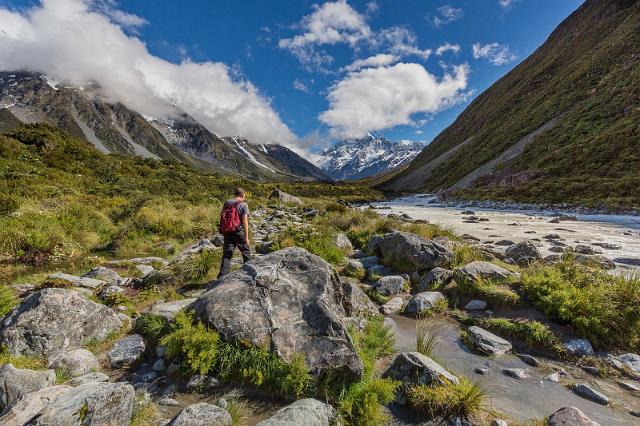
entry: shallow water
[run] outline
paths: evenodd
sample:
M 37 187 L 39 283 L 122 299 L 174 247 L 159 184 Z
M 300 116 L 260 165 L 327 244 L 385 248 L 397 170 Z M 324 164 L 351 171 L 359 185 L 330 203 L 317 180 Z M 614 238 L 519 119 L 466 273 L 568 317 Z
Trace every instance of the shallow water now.
M 456 323 L 440 319 L 429 319 L 429 325 L 438 328 L 439 342 L 434 351 L 433 358 L 455 374 L 469 378 L 483 388 L 489 398 L 489 406 L 519 421 L 545 418 L 560 408 L 568 406 L 578 407 L 593 420 L 603 425 L 639 425 L 640 420 L 630 415 L 622 409 L 614 409 L 594 403 L 578 396 L 561 384 L 542 379 L 554 371 L 549 367 L 531 367 L 525 364 L 516 355 L 508 355 L 492 358 L 472 352 L 461 341 L 459 337 L 460 329 Z M 410 351 L 416 349 L 415 319 L 398 316 L 394 316 L 384 319 L 392 328 L 396 336 L 396 350 L 401 351 Z M 640 399 L 629 395 L 615 383 L 604 380 L 597 380 L 597 386 L 614 402 L 629 407 L 640 408 Z M 504 368 L 525 368 L 528 376 L 524 379 L 514 379 L 502 373 Z M 588 377 L 586 373 L 572 371 L 572 377 L 594 383 L 593 376 Z M 473 372 L 478 365 L 489 369 L 489 373 L 483 376 Z

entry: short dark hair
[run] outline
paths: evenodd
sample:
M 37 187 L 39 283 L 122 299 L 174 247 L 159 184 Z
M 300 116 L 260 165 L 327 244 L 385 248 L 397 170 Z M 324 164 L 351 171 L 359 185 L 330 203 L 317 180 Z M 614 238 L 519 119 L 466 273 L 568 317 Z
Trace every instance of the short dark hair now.
M 236 197 L 240 197 L 244 195 L 245 195 L 246 191 L 242 188 L 241 187 L 237 187 L 235 190 L 235 195 Z

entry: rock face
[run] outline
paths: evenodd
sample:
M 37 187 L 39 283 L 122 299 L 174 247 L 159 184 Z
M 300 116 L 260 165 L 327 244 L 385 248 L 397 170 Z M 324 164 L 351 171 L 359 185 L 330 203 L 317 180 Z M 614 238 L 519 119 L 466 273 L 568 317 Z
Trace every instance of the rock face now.
M 476 349 L 488 355 L 497 356 L 505 354 L 511 351 L 512 347 L 511 343 L 477 326 L 471 326 L 469 329 L 469 335 Z
M 137 334 L 133 334 L 125 337 L 117 341 L 108 353 L 109 362 L 112 368 L 118 368 L 135 363 L 142 355 L 145 349 L 145 343 L 143 337 Z
M 34 391 L 26 394 L 15 403 L 0 418 L 0 424 L 7 426 L 23 426 L 32 418 L 44 408 L 51 403 L 57 398 L 72 389 L 72 386 L 62 385 L 51 386 Z
M 626 353 L 612 358 L 612 363 L 619 368 L 626 368 L 636 373 L 640 373 L 640 355 L 633 353 Z
M 280 201 L 287 203 L 302 205 L 304 204 L 302 200 L 298 197 L 289 194 L 279 190 L 280 189 L 276 189 L 270 194 L 269 199 L 272 199 Z
M 605 395 L 586 384 L 582 383 L 578 383 L 573 386 L 574 392 L 582 396 L 595 402 L 606 406 L 609 402 L 609 398 Z
M 57 369 L 59 368 L 64 370 L 72 377 L 77 377 L 93 371 L 99 370 L 99 361 L 93 353 L 83 348 L 73 350 L 64 354 L 56 360 L 52 365 L 52 367 Z
M 354 348 L 343 321 L 346 314 L 344 308 L 346 302 L 342 284 L 335 270 L 325 261 L 301 248 L 291 247 L 255 259 L 238 270 L 217 281 L 215 286 L 200 297 L 192 306 L 200 318 L 215 329 L 228 341 L 241 341 L 255 346 L 266 347 L 288 361 L 297 353 L 301 353 L 312 372 L 319 374 L 325 371 L 336 371 L 346 375 L 359 377 L 363 370 L 363 365 Z
M 437 267 L 448 267 L 453 260 L 453 254 L 452 250 L 445 246 L 432 240 L 425 239 L 417 235 L 405 232 L 393 232 L 385 235 L 379 243 L 379 248 L 385 264 L 400 272 L 428 271 Z
M 571 407 L 565 407 L 558 410 L 547 419 L 547 426 L 600 426 L 600 424 L 593 421 L 586 416 L 582 411 L 575 407 L 569 406 Z
M 369 297 L 359 286 L 357 282 L 349 281 L 345 281 L 343 287 L 345 298 L 345 302 L 344 307 L 347 314 L 352 317 L 357 316 L 379 315 L 379 310 L 377 305 L 371 301 Z
M 526 265 L 530 264 L 535 261 L 541 259 L 542 256 L 536 246 L 530 241 L 522 241 L 507 248 L 505 254 L 516 262 L 520 265 Z
M 50 403 L 30 424 L 35 426 L 98 425 L 118 426 L 128 425 L 131 418 L 135 396 L 133 387 L 125 383 L 86 383 L 70 390 Z
M 401 276 L 387 276 L 381 278 L 375 283 L 373 287 L 375 291 L 383 295 L 388 296 L 394 296 L 402 293 L 404 289 L 405 279 Z
M 427 273 L 425 277 L 421 280 L 418 286 L 418 291 L 427 291 L 432 289 L 437 286 L 447 285 L 453 279 L 454 275 L 453 271 L 444 268 L 436 267 Z
M 232 418 L 228 411 L 218 406 L 203 402 L 190 405 L 185 408 L 175 417 L 168 423 L 168 426 L 231 426 L 232 422 Z
M 272 417 L 257 424 L 257 426 L 297 426 L 301 425 L 310 426 L 331 426 L 339 424 L 336 410 L 332 406 L 315 399 L 310 398 L 299 400 L 288 406 L 276 412 Z
M 52 385 L 55 381 L 55 372 L 52 370 L 40 371 L 36 371 L 25 369 L 19 369 L 10 364 L 5 364 L 0 369 L 0 412 L 9 407 L 19 399 L 26 394 L 46 387 Z
M 420 385 L 443 384 L 448 382 L 455 383 L 459 383 L 459 379 L 430 358 L 418 352 L 403 352 L 396 356 L 391 366 L 383 373 L 383 377 L 386 377 L 408 383 Z
M 480 261 L 475 261 L 455 270 L 454 276 L 456 280 L 463 281 L 477 282 L 481 280 L 487 280 L 487 279 L 499 281 L 504 280 L 510 277 L 516 276 L 518 275 L 506 269 L 488 262 Z
M 412 297 L 405 307 L 405 312 L 409 314 L 418 315 L 428 311 L 432 309 L 436 306 L 439 301 L 444 301 L 445 299 L 443 295 L 439 292 L 421 292 Z
M 71 290 L 50 288 L 42 290 L 30 295 L 1 322 L 0 327 L 1 344 L 6 345 L 10 353 L 27 355 L 42 356 L 48 359 L 54 359 L 62 353 L 81 347 L 85 343 L 91 340 L 104 340 L 110 333 L 120 329 L 121 321 L 113 310 L 103 305 L 92 302 L 77 292 Z

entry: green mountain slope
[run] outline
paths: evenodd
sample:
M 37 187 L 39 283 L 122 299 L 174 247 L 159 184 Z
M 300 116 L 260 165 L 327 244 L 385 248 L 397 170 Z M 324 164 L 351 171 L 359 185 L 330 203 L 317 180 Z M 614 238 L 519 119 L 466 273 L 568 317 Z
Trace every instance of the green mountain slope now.
M 588 0 L 552 33 L 548 40 L 527 59 L 483 93 L 405 169 L 378 185 L 382 189 L 393 191 L 444 190 L 461 197 L 546 202 L 568 202 L 587 205 L 640 206 L 640 50 L 640 0 Z

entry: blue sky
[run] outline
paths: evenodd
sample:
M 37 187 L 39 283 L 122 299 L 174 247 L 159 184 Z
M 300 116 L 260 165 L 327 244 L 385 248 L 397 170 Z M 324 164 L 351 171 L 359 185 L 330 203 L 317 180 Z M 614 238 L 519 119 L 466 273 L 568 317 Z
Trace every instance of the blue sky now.
M 15 28 L 19 17 L 27 18 L 31 27 L 39 28 L 34 9 L 49 13 L 46 19 L 89 19 L 88 14 L 101 14 L 126 35 L 108 44 L 98 33 L 76 34 L 86 42 L 77 48 L 101 52 L 113 45 L 135 45 L 138 38 L 146 47 L 149 64 L 157 58 L 172 64 L 191 63 L 224 64 L 233 87 L 223 87 L 219 92 L 230 91 L 225 99 L 208 98 L 183 100 L 177 95 L 171 95 L 172 102 L 190 112 L 207 103 L 225 105 L 225 101 L 236 95 L 252 108 L 244 112 L 236 105 L 221 112 L 207 105 L 206 125 L 219 133 L 247 131 L 253 139 L 288 139 L 287 143 L 306 147 L 317 147 L 343 137 L 357 136 L 370 131 L 394 140 L 404 139 L 430 141 L 456 117 L 472 99 L 533 52 L 559 23 L 581 4 L 581 0 L 469 0 L 465 1 L 395 0 L 318 2 L 304 0 L 232 1 L 187 0 L 183 1 L 97 0 L 48 0 L 42 1 L 0 0 L 0 29 Z M 5 68 L 26 64 L 57 75 L 60 79 L 89 78 L 90 72 L 80 75 L 52 60 L 28 58 L 14 64 L 15 56 L 0 54 L 0 66 Z M 252 124 L 251 115 L 255 112 L 270 123 L 261 126 Z M 184 71 L 180 78 L 192 77 L 203 70 Z M 234 110 L 248 117 L 243 122 L 231 116 Z M 38 49 L 32 41 L 26 49 L 36 55 Z M 16 29 L 12 40 L 27 38 Z M 63 32 L 48 36 L 68 40 Z M 142 55 L 142 49 L 136 45 L 129 50 Z M 188 86 L 183 91 L 198 91 L 196 86 Z M 124 55 L 125 47 L 116 50 Z

